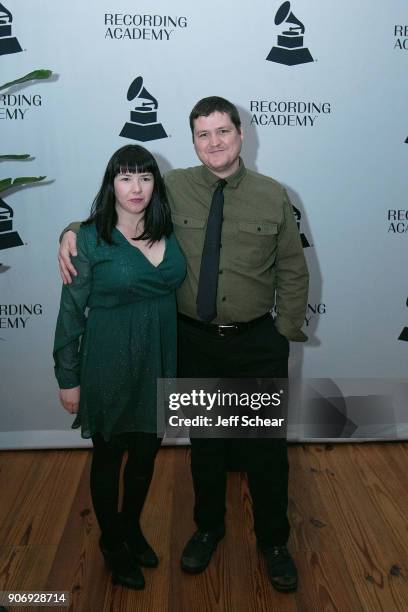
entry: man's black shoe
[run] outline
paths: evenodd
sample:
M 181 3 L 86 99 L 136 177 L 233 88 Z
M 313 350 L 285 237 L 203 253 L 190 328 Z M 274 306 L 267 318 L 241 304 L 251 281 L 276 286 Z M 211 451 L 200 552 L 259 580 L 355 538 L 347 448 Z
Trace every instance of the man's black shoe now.
M 199 573 L 205 570 L 209 563 L 218 543 L 225 536 L 225 529 L 223 527 L 217 530 L 203 530 L 199 529 L 196 531 L 188 542 L 184 549 L 181 560 L 181 567 L 185 572 L 193 574 Z
M 298 574 L 295 564 L 285 544 L 278 546 L 260 546 L 262 553 L 264 554 L 267 566 L 269 580 L 276 590 L 283 592 L 292 592 L 296 590 Z
M 115 549 L 107 549 L 100 538 L 99 544 L 102 553 L 106 563 L 112 573 L 112 580 L 114 584 L 120 584 L 125 587 L 139 590 L 145 588 L 145 582 L 143 574 L 140 568 L 136 565 L 126 544 L 121 542 Z

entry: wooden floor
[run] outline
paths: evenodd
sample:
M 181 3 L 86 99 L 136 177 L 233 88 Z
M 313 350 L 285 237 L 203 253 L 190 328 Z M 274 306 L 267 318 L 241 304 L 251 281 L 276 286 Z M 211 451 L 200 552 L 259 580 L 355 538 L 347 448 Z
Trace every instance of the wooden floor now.
M 192 488 L 189 467 L 189 451 L 185 448 L 163 448 L 158 455 L 155 475 L 143 519 L 144 531 L 160 558 L 159 568 L 145 571 L 146 589 L 139 592 L 113 587 L 97 546 L 98 529 L 92 509 L 88 487 L 90 451 L 3 451 L 0 455 L 0 591 L 45 590 L 71 591 L 70 609 L 76 612 L 194 612 L 258 612 L 273 610 L 278 612 L 359 611 L 407 612 L 408 606 L 408 443 L 352 444 L 290 446 L 290 518 L 292 530 L 289 546 L 299 568 L 299 588 L 296 594 L 278 594 L 268 583 L 263 558 L 258 554 L 252 527 L 251 504 L 245 476 L 239 473 L 230 473 L 228 486 L 227 535 L 220 544 L 208 569 L 199 576 L 185 575 L 178 565 L 183 546 L 193 530 L 192 513 Z M 12 607 L 16 611 L 51 608 Z

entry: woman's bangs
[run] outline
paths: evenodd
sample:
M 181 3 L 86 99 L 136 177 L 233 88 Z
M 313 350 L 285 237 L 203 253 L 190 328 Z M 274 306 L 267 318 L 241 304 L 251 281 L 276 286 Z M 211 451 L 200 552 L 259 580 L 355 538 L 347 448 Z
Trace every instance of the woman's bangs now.
M 121 156 L 115 160 L 113 171 L 115 176 L 119 174 L 134 173 L 154 173 L 154 159 L 149 155 L 141 154 L 135 155 L 135 153 L 128 152 L 127 154 Z

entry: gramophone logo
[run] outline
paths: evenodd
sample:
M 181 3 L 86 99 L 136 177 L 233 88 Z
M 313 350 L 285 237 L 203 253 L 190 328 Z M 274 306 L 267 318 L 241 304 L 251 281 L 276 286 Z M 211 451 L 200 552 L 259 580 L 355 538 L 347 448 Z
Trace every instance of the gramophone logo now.
M 299 209 L 292 205 L 293 210 L 296 222 L 300 235 L 302 246 L 303 248 L 307 248 L 312 246 L 309 242 L 305 234 L 300 232 L 301 213 Z
M 290 66 L 311 62 L 314 60 L 308 48 L 303 46 L 303 36 L 305 28 L 302 22 L 297 19 L 290 9 L 290 2 L 286 0 L 279 8 L 275 16 L 275 25 L 290 24 L 287 30 L 282 31 L 277 38 L 277 46 L 272 47 L 266 60 Z
M 21 52 L 22 50 L 21 46 L 16 38 L 12 36 L 11 25 L 13 18 L 11 13 L 4 5 L 0 3 L 0 55 L 3 55 Z
M 408 342 L 408 327 L 404 327 L 399 337 L 398 338 L 399 340 Z M 406 305 L 408 308 L 408 299 L 407 297 Z
M 125 123 L 120 134 L 123 137 L 143 142 L 159 139 L 166 138 L 167 135 L 161 123 L 157 122 L 157 114 L 158 102 L 143 86 L 143 78 L 139 75 L 131 84 L 127 93 L 127 98 L 129 101 L 137 99 L 136 106 L 130 113 L 130 121 Z
M 12 225 L 13 211 L 11 207 L 5 202 L 0 197 L 0 250 L 11 248 L 24 245 L 17 231 L 12 231 Z

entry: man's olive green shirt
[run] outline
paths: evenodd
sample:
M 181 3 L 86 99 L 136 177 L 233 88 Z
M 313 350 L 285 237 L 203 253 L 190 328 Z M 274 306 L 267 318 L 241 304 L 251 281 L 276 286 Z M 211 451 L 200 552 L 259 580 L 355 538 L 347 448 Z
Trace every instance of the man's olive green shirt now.
M 224 205 L 217 298 L 217 317 L 212 323 L 223 323 L 249 321 L 263 315 L 274 307 L 276 314 L 275 323 L 278 331 L 292 341 L 303 341 L 307 339 L 301 328 L 304 322 L 308 292 L 308 273 L 298 230 L 290 201 L 284 188 L 275 180 L 245 168 L 241 160 L 240 166 L 234 174 L 226 178 L 227 183 L 224 189 Z M 187 277 L 177 293 L 178 312 L 196 319 L 196 302 L 201 261 L 207 221 L 213 193 L 219 180 L 206 166 L 169 171 L 164 177 L 173 218 L 175 234 L 187 260 Z
M 217 298 L 217 318 L 212 322 L 219 323 L 249 321 L 264 314 L 275 306 L 277 330 L 290 340 L 303 341 L 306 337 L 300 329 L 304 322 L 308 291 L 308 273 L 298 230 L 287 194 L 281 185 L 272 179 L 247 169 L 241 160 L 238 171 L 226 179 L 227 183 L 224 189 L 224 205 Z M 177 294 L 179 312 L 196 319 L 196 302 L 201 260 L 207 222 L 212 196 L 219 180 L 206 166 L 171 171 L 164 176 L 171 208 L 176 236 L 187 259 L 187 276 Z

